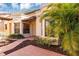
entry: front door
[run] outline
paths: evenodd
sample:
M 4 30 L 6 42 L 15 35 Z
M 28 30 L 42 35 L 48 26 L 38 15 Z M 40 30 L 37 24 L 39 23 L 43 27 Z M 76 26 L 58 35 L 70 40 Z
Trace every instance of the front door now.
M 9 31 L 10 35 L 12 31 L 12 25 L 13 24 L 9 23 Z
M 20 23 L 14 23 L 14 32 L 19 34 L 20 32 Z
M 30 24 L 27 23 L 23 23 L 23 34 L 30 34 Z

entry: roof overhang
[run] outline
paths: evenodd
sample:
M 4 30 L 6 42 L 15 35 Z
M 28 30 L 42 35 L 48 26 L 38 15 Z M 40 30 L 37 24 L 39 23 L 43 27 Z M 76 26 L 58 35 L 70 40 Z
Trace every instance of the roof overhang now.
M 0 20 L 7 20 L 8 21 L 13 19 L 11 18 L 10 18 L 0 17 Z
M 23 19 L 22 22 L 24 22 L 36 20 L 36 16 L 32 16 L 26 19 Z
M 9 20 L 7 21 L 12 20 L 12 16 L 10 15 L 5 15 L 7 14 L 4 15 L 0 15 L 0 20 Z

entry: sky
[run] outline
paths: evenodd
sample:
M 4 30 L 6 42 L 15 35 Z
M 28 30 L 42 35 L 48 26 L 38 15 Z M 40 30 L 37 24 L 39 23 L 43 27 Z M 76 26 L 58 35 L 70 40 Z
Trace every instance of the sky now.
M 31 10 L 34 9 L 39 9 L 41 5 L 41 3 L 0 3 L 0 12 L 17 12 L 22 10 L 23 9 Z

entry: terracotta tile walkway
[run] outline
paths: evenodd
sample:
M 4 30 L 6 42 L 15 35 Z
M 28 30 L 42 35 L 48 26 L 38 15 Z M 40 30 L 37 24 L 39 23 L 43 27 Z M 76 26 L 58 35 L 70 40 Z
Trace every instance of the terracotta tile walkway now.
M 4 52 L 8 50 L 12 49 L 21 43 L 26 40 L 33 40 L 33 38 L 24 38 L 26 39 L 21 39 L 14 42 L 6 46 L 0 47 L 0 53 Z
M 12 53 L 8 54 L 8 56 L 64 56 L 64 55 L 54 52 L 44 49 L 40 48 L 36 46 L 30 45 L 27 46 L 19 50 Z
M 18 40 L 6 46 L 0 47 L 0 53 L 4 52 L 8 50 L 12 49 L 24 41 L 25 40 Z
M 38 46 L 28 45 L 26 46 L 26 42 L 27 40 L 32 40 L 32 38 L 27 38 L 27 39 L 18 40 L 6 46 L 4 46 L 0 48 L 0 56 L 4 56 L 5 55 L 5 56 L 65 56 L 56 52 L 51 51 L 36 46 Z M 24 42 L 25 46 L 20 48 L 20 49 L 16 49 L 17 46 L 23 45 L 21 43 L 23 43 Z M 6 51 L 11 50 L 12 52 L 9 53 L 7 54 L 3 53 L 6 52 Z M 16 50 L 14 50 L 15 48 Z M 25 42 L 24 41 L 25 41 Z M 13 50 L 12 49 L 13 49 Z

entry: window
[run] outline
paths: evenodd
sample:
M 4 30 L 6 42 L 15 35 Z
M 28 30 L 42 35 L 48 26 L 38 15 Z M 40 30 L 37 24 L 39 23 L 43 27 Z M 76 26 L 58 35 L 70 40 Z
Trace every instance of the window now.
M 48 21 L 45 21 L 45 36 L 47 36 L 49 31 L 48 24 L 49 24 Z
M 7 30 L 7 24 L 5 24 L 5 30 Z
M 23 32 L 24 34 L 29 33 L 30 33 L 30 25 L 26 23 L 23 23 Z
M 52 21 L 46 20 L 45 23 L 45 36 L 48 36 L 53 37 L 54 35 L 53 29 L 52 29 L 51 25 L 50 25 Z
M 20 33 L 20 23 L 14 23 L 14 29 L 15 33 Z

